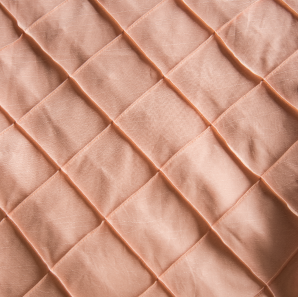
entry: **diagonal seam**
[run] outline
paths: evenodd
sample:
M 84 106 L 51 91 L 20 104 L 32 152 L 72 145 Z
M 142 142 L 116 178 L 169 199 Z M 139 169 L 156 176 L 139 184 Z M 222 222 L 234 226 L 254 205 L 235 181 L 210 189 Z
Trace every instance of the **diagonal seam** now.
M 1 2 L 0 3 L 0 10 L 2 10 L 5 15 L 12 21 L 12 26 L 19 37 L 15 40 L 12 42 L 8 44 L 7 44 L 1 48 L 0 49 L 1 51 L 4 47 L 5 48 L 12 43 L 13 43 L 20 38 L 21 34 L 22 34 L 22 30 L 19 27 L 18 23 L 13 18 L 11 14 Z

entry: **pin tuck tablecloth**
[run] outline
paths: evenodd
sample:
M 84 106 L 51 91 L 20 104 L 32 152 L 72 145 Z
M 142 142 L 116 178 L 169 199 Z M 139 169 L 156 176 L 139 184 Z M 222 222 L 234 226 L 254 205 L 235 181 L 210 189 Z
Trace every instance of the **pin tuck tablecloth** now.
M 8 0 L 0 1 L 0 297 L 7 297 L 244 297 L 298 297 L 298 9 L 298 0 Z

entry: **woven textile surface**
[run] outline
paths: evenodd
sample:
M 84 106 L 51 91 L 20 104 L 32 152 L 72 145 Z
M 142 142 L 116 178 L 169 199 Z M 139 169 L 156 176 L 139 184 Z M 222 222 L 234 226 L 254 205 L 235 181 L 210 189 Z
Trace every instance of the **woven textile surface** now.
M 298 297 L 298 0 L 14 0 L 0 0 L 0 297 L 7 297 L 135 297 Z

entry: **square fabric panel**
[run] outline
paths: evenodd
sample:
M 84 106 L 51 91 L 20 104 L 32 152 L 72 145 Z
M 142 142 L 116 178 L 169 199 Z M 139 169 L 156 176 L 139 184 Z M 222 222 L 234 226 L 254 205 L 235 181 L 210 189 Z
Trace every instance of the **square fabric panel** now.
M 17 19 L 20 26 L 24 29 L 28 28 L 31 25 L 46 14 L 50 13 L 57 6 L 64 2 L 63 0 L 34 0 L 35 5 L 32 7 L 32 0 L 18 0 L 14 1 L 8 0 L 3 0 L 1 1 Z
M 110 229 L 105 222 L 83 242 L 75 247 L 54 269 L 55 273 L 59 274 L 60 278 L 67 287 L 73 296 L 105 296 L 116 297 L 120 296 L 126 297 L 137 296 L 140 294 L 153 283 L 153 278 L 137 258 Z
M 215 30 L 217 30 L 222 26 L 229 21 L 238 14 L 245 10 L 248 6 L 257 1 L 258 0 L 234 0 L 230 1 L 214 0 L 184 0 L 204 21 Z
M 45 267 L 35 254 L 31 247 L 25 242 L 21 236 L 7 219 L 0 221 L 0 251 L 1 249 L 0 258 L 0 265 L 1 269 L 0 278 L 1 297 L 22 296 L 34 286 L 38 283 L 38 282 L 46 273 Z
M 210 129 L 208 129 L 182 152 L 177 154 L 164 168 L 165 172 L 173 182 L 212 225 L 216 221 L 221 216 L 231 207 L 235 204 L 240 197 L 252 186 L 252 181 L 246 173 L 245 169 L 230 155 L 226 151 Z
M 164 180 L 160 174 L 158 174 L 131 198 L 112 214 L 109 219 L 112 224 L 120 233 L 124 237 L 149 265 L 158 276 L 184 253 L 196 243 L 207 231 L 207 224 L 196 214 L 170 185 Z
M 12 218 L 26 235 L 29 240 L 36 248 L 47 264 L 51 267 L 71 248 L 88 233 L 97 227 L 100 222 L 96 215 L 79 194 L 73 189 L 59 172 L 29 197 L 18 207 L 10 214 Z
M 298 295 L 298 288 L 297 284 L 298 272 L 298 254 L 296 254 L 290 261 L 287 266 L 283 269 L 275 279 L 270 283 L 270 287 L 274 293 L 276 297 L 294 297 Z
M 0 135 L 0 145 L 1 149 L 0 160 L 0 170 L 1 174 L 0 183 L 0 207 L 4 209 L 8 213 L 49 178 L 54 174 L 55 170 L 39 151 L 19 131 L 15 126 L 11 126 L 11 128 L 7 129 L 4 133 Z
M 208 232 L 207 236 L 201 239 L 196 246 L 173 266 L 162 276 L 162 280 L 166 283 L 177 297 L 192 296 L 199 296 L 246 297 L 254 296 L 262 287 L 254 276 L 249 271 L 217 237 L 212 233 Z
M 263 76 L 267 75 L 276 67 L 295 51 L 298 47 L 298 19 L 293 15 L 282 7 L 277 1 L 271 0 L 260 0 L 243 12 L 240 16 L 235 19 L 219 33 L 227 44 L 241 61 L 259 75 Z
M 263 173 L 278 160 L 281 156 L 298 138 L 298 116 L 284 104 L 283 101 L 271 93 L 262 83 L 239 101 L 218 120 L 215 125 L 219 131 L 239 157 L 249 168 L 259 175 Z
M 99 0 L 103 5 L 109 12 L 122 26 L 122 27 L 126 28 L 131 25 L 155 6 L 163 0 L 139 0 L 135 1 L 125 0 L 118 1 L 112 0 Z
M 215 227 L 224 240 L 235 252 L 262 280 L 266 282 L 270 280 L 282 265 L 298 246 L 298 239 L 297 235 L 298 229 L 298 225 L 297 216 L 291 213 L 288 208 L 265 187 L 262 182 L 256 184 L 240 203 L 225 216 Z
M 88 59 L 99 50 L 115 38 L 117 34 L 114 28 L 105 17 L 98 9 L 96 1 L 80 0 L 70 0 L 65 2 L 62 6 L 54 11 L 28 30 L 28 33 L 33 36 L 42 47 L 59 63 L 71 74 Z
M 169 0 L 164 2 L 134 25 L 128 32 L 141 47 L 144 51 L 163 72 L 166 73 L 185 57 L 194 50 L 209 37 L 209 33 L 202 27 L 185 11 L 179 6 L 179 1 Z
M 8 45 L 18 39 L 20 33 L 14 23 L 13 20 L 11 20 L 4 9 L 0 5 L 0 29 L 1 27 L 0 34 L 0 50 L 7 45 Z
M 248 71 L 238 65 L 233 57 L 221 46 L 217 42 L 214 38 L 210 38 L 206 43 L 201 46 L 194 54 L 171 73 L 169 77 L 175 84 L 202 113 L 206 116 L 209 121 L 213 121 L 223 112 L 257 84 L 253 79 Z
M 107 112 L 111 118 L 115 119 L 119 115 L 160 79 L 159 75 L 155 71 L 131 46 L 122 35 L 106 47 L 97 55 L 89 61 L 73 75 L 83 88 L 101 108 Z
M 105 129 L 108 123 L 104 116 L 97 111 L 92 103 L 80 89 L 71 81 L 67 80 L 61 85 L 40 104 L 24 117 L 21 119 L 20 124 L 46 151 L 60 166 L 64 165 L 70 158 L 94 138 L 103 130 Z
M 278 194 L 282 196 L 284 200 L 288 203 L 288 207 L 294 212 L 298 215 L 298 201 L 297 197 L 298 189 L 298 143 L 296 142 L 274 166 L 263 176 L 266 181 Z
M 162 80 L 154 89 L 143 96 L 143 98 L 130 108 L 117 119 L 117 123 L 128 135 L 158 166 L 162 165 L 183 146 L 199 134 L 207 127 L 199 115 L 175 92 Z
M 68 293 L 65 290 L 59 282 L 52 274 L 48 273 L 41 281 L 28 292 L 25 296 L 28 297 L 69 297 Z
M 67 77 L 56 68 L 44 54 L 23 35 L 22 37 L 12 44 L 0 51 L 0 103 L 16 120 L 20 118 L 45 97 L 61 84 L 65 78 Z
M 296 108 L 298 108 L 298 98 L 297 94 L 298 90 L 298 75 L 297 77 L 298 69 L 297 71 L 298 65 L 298 50 L 293 55 L 282 64 L 273 72 L 268 76 L 267 80 L 275 90 L 276 90 L 289 102 Z
M 103 133 L 98 136 L 94 142 L 70 161 L 65 168 L 66 171 L 69 175 L 94 204 L 101 211 L 103 215 L 107 215 L 111 212 L 142 186 L 155 174 L 155 170 L 131 144 L 115 131 L 113 127 L 109 126 Z

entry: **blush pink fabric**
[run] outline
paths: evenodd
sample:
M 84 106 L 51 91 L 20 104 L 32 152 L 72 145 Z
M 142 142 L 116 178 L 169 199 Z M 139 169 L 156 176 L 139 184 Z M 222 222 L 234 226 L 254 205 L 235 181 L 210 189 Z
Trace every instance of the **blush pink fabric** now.
M 7 297 L 244 297 L 298 297 L 298 2 L 293 0 L 38 0 L 0 0 L 0 297 Z

